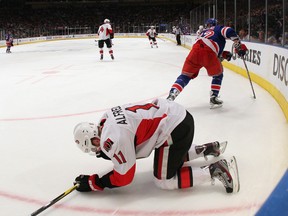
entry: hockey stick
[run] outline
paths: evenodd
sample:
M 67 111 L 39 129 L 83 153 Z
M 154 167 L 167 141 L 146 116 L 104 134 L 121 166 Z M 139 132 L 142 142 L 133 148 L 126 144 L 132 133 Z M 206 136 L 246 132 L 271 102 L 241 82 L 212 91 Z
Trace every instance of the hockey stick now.
M 247 73 L 249 79 L 253 94 L 254 99 L 256 99 L 255 91 L 254 90 L 251 79 L 250 74 L 248 68 L 246 64 L 246 61 L 245 61 L 243 56 L 241 57 L 244 63 Z
M 35 216 L 39 214 L 45 210 L 46 209 L 53 205 L 60 200 L 72 192 L 79 187 L 79 184 L 75 184 L 74 186 L 70 188 L 60 195 L 51 201 L 47 204 L 43 206 L 37 210 L 32 213 L 31 216 Z

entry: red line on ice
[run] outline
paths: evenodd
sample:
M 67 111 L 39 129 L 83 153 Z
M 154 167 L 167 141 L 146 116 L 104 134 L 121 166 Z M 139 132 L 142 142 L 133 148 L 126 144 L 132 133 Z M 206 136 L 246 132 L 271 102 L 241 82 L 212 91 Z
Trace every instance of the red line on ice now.
M 185 215 L 208 215 L 223 214 L 239 212 L 247 210 L 254 208 L 259 208 L 261 204 L 255 204 L 238 206 L 234 206 L 225 208 L 211 209 L 187 210 L 162 210 L 156 211 L 134 210 L 104 209 L 91 207 L 79 206 L 73 206 L 62 204 L 56 204 L 50 207 L 55 208 L 63 209 L 75 212 L 97 214 L 118 215 L 122 215 L 127 216 L 131 215 L 135 216 L 140 215 L 151 215 L 155 216 L 157 215 L 162 216 Z M 48 200 L 46 203 L 42 201 L 22 196 L 11 194 L 6 192 L 0 191 L 0 196 L 9 199 L 23 202 L 31 204 L 36 204 L 40 208 L 48 203 Z
M 61 115 L 45 116 L 31 117 L 27 117 L 9 118 L 4 118 L 0 119 L 0 121 L 26 121 L 35 120 L 50 119 L 63 118 L 67 117 L 78 116 L 85 115 L 93 113 L 102 112 L 106 111 L 109 108 L 104 108 L 106 109 L 101 109 L 97 110 L 84 112 L 79 113 L 65 114 Z M 147 101 L 152 101 L 153 99 L 161 97 L 166 95 L 168 94 L 163 94 L 156 97 L 150 98 L 145 100 L 139 101 L 137 102 L 139 103 Z

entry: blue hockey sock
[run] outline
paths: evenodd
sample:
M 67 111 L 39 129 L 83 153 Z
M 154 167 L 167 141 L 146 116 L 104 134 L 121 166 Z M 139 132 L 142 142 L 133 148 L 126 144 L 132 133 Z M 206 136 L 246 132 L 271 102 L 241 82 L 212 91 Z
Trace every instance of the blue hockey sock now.
M 213 76 L 212 80 L 211 85 L 212 96 L 216 96 L 217 97 L 221 88 L 222 81 L 223 77 L 223 73 L 217 76 Z
M 188 83 L 192 79 L 187 76 L 182 74 L 179 76 L 178 76 L 177 80 L 175 82 L 172 86 L 171 90 L 173 89 L 177 89 L 180 93 Z

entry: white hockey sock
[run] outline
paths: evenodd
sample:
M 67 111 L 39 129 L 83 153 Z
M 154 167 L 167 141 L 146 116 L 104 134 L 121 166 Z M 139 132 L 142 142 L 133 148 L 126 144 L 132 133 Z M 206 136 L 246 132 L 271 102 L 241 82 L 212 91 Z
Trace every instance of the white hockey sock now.
M 191 160 L 198 159 L 196 158 L 203 157 L 204 155 L 202 151 L 200 154 L 197 154 L 195 149 L 196 145 L 194 144 L 193 143 L 188 152 L 188 158 L 189 162 Z
M 193 178 L 193 186 L 201 185 L 205 183 L 211 182 L 211 177 L 210 172 L 208 167 L 206 168 L 194 167 L 192 168 Z

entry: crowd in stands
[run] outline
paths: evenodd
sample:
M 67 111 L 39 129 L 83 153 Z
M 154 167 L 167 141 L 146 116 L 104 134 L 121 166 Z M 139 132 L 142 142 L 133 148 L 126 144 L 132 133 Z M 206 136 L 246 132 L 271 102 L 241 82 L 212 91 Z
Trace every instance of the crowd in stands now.
M 122 6 L 117 4 L 107 5 L 102 4 L 101 6 L 80 6 L 50 7 L 38 9 L 27 8 L 23 9 L 4 8 L 0 9 L 0 29 L 6 31 L 11 30 L 17 38 L 53 35 L 63 31 L 68 28 L 81 30 L 81 33 L 93 33 L 97 32 L 98 28 L 102 23 L 105 18 L 109 18 L 116 33 L 117 32 L 145 32 L 152 25 L 158 26 L 162 25 L 164 26 L 163 31 L 167 30 L 165 25 L 169 23 L 173 23 L 178 25 L 182 24 L 184 27 L 183 17 L 187 17 L 185 20 L 189 19 L 189 13 L 191 7 L 184 5 L 170 5 L 160 6 L 156 5 L 152 7 L 143 5 L 139 6 L 134 5 L 130 6 Z M 186 28 L 186 32 L 190 30 Z
M 184 34 L 196 33 L 197 29 L 191 30 L 190 21 L 190 12 L 196 6 L 192 4 L 186 4 L 146 5 L 124 5 L 118 4 L 84 5 L 73 5 L 61 5 L 34 9 L 30 6 L 26 6 L 21 8 L 13 7 L 6 8 L 0 7 L 0 40 L 3 40 L 5 32 L 12 31 L 15 38 L 36 37 L 41 36 L 75 34 L 89 34 L 96 33 L 105 18 L 110 18 L 113 29 L 117 33 L 144 33 L 152 25 L 156 26 L 158 32 L 172 32 L 172 26 L 179 26 Z M 265 8 L 264 6 L 251 10 L 251 17 L 250 34 L 248 34 L 247 11 L 240 11 L 237 15 L 237 24 L 236 29 L 242 39 L 257 42 L 264 42 L 265 21 Z M 283 19 L 281 12 L 282 4 L 275 4 L 269 8 L 269 18 L 267 36 L 267 43 L 276 44 L 281 44 L 283 29 L 282 27 Z M 222 24 L 235 28 L 232 21 L 234 16 L 228 14 L 234 11 L 227 11 L 227 20 L 231 17 L 230 22 L 222 23 L 221 15 L 217 16 L 218 21 Z M 284 19 L 288 20 L 287 15 Z M 205 23 L 199 23 L 200 26 Z
M 257 42 L 264 43 L 265 41 L 266 19 L 266 11 L 265 6 L 254 7 L 256 8 L 251 9 L 250 16 L 250 29 L 248 23 L 248 11 L 240 10 L 237 16 L 237 31 L 241 39 L 253 42 Z M 283 27 L 282 4 L 271 4 L 268 9 L 267 38 L 266 43 L 275 45 L 279 45 L 282 41 Z M 229 11 L 227 15 L 233 18 L 234 14 L 229 15 Z M 286 15 L 285 17 L 286 21 L 288 18 Z M 251 31 L 249 35 L 249 30 Z

